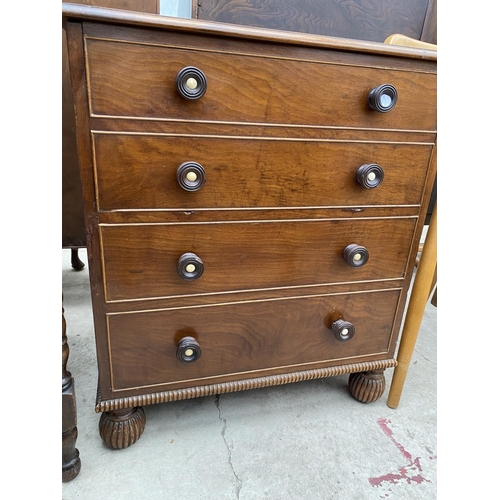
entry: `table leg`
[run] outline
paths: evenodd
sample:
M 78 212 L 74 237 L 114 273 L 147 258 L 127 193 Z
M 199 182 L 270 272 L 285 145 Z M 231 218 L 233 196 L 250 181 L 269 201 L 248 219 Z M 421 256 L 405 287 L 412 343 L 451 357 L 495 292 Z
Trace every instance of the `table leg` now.
M 85 265 L 80 259 L 78 253 L 79 249 L 77 248 L 71 248 L 71 264 L 74 270 L 78 271 L 82 270 L 85 266 Z
M 77 476 L 81 467 L 81 462 L 79 456 L 79 452 L 76 448 L 77 430 L 76 407 L 76 403 L 74 387 L 74 382 L 70 372 L 66 368 L 67 362 L 69 355 L 69 347 L 67 343 L 66 330 L 66 322 L 64 316 L 64 307 L 62 310 L 62 482 L 69 482 Z

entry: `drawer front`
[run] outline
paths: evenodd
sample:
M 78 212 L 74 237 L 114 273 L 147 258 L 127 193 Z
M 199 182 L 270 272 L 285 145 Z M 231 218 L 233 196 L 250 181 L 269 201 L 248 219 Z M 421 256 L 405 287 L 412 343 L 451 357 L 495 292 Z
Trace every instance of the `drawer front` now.
M 99 210 L 134 209 L 190 208 L 311 207 L 317 206 L 408 205 L 420 203 L 432 146 L 426 145 L 341 143 L 337 142 L 291 141 L 283 139 L 263 139 L 147 136 L 139 135 L 94 134 L 94 142 Z M 194 161 L 204 168 L 204 183 L 201 188 L 191 191 L 184 189 L 176 178 L 179 166 Z M 383 169 L 383 180 L 377 187 L 368 189 L 356 180 L 358 169 L 364 164 L 377 164 Z
M 204 120 L 232 122 L 314 125 L 436 131 L 436 75 L 424 73 L 296 60 L 242 55 L 89 39 L 86 41 L 89 92 L 91 113 L 98 115 L 187 120 Z M 178 72 L 187 66 L 194 66 L 204 73 L 208 88 L 201 99 L 187 100 L 177 92 L 176 79 Z M 368 93 L 382 84 L 392 84 L 398 91 L 398 100 L 394 109 L 385 113 L 374 111 L 368 106 Z
M 226 304 L 171 310 L 108 315 L 108 340 L 110 351 L 112 386 L 114 390 L 165 384 L 175 387 L 176 382 L 193 385 L 217 382 L 219 377 L 234 373 L 244 374 L 238 378 L 249 378 L 259 376 L 259 371 L 270 369 L 297 371 L 328 365 L 352 363 L 372 358 L 387 359 L 400 290 L 394 289 L 389 291 L 365 292 L 347 295 L 340 294 L 314 297 Z M 201 356 L 193 362 L 182 362 L 177 357 L 177 343 L 185 337 L 193 337 L 199 345 Z M 338 341 L 330 327 L 340 316 L 355 327 L 354 336 L 346 341 Z
M 271 288 L 397 278 L 403 278 L 416 218 L 387 219 L 263 221 L 211 223 L 100 225 L 103 254 L 106 300 L 114 301 Z M 193 252 L 202 262 L 204 270 L 199 279 L 188 281 L 178 274 L 179 258 Z M 361 267 L 350 267 L 343 256 L 344 249 L 351 244 L 365 247 L 369 255 L 368 261 Z

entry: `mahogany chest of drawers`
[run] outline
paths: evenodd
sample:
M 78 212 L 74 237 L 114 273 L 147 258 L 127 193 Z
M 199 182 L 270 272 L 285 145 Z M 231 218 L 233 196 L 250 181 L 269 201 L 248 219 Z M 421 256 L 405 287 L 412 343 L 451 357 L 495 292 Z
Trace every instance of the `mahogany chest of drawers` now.
M 349 373 L 349 391 L 361 402 L 377 401 L 385 390 L 384 370 L 395 366 L 394 353 L 436 167 L 436 52 L 355 41 L 63 4 L 76 117 L 79 160 L 83 187 L 89 264 L 99 376 L 96 411 L 101 412 L 100 434 L 109 447 L 128 447 L 140 437 L 145 425 L 144 405 Z

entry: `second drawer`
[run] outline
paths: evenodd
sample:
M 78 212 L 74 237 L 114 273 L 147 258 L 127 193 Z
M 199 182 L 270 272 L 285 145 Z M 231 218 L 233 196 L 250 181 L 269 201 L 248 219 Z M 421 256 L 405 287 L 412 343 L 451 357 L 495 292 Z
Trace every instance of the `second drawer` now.
M 220 208 L 397 205 L 420 204 L 432 147 L 426 143 L 421 145 L 314 141 L 297 141 L 275 138 L 195 137 L 142 136 L 95 133 L 94 138 L 98 202 L 99 210 L 183 208 Z M 377 164 L 383 171 L 380 185 L 375 177 L 369 187 L 365 187 L 357 178 L 358 169 L 365 164 Z M 177 178 L 177 172 L 181 165 L 185 165 L 187 175 L 193 162 L 202 166 L 204 173 L 191 168 L 194 181 L 185 188 Z
M 99 226 L 103 252 L 104 283 L 107 301 L 131 300 L 247 290 L 373 280 L 395 279 L 404 277 L 408 254 L 415 225 L 416 218 L 350 219 L 263 221 L 204 223 L 121 224 Z

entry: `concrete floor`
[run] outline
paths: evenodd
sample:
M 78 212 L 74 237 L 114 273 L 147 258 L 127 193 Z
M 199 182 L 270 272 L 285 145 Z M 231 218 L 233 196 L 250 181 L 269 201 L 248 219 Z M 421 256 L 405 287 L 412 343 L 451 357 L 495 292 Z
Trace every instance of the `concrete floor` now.
M 99 414 L 94 413 L 97 379 L 93 326 L 87 265 L 79 272 L 72 270 L 69 249 L 62 250 L 62 286 L 70 355 L 68 365 L 76 384 L 78 420 L 78 447 L 82 463 L 81 472 L 72 482 L 62 484 L 62 500 L 88 499 L 125 500 L 195 500 L 328 500 L 399 499 L 432 500 L 437 498 L 436 331 L 437 308 L 428 303 L 400 404 L 396 410 L 386 405 L 393 369 L 386 370 L 387 390 L 379 401 L 365 405 L 353 399 L 347 391 L 348 375 L 255 390 L 149 406 L 145 407 L 147 421 L 145 431 L 138 442 L 125 450 L 110 450 L 101 441 L 98 431 Z M 87 264 L 85 249 L 79 251 L 80 258 Z

